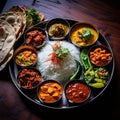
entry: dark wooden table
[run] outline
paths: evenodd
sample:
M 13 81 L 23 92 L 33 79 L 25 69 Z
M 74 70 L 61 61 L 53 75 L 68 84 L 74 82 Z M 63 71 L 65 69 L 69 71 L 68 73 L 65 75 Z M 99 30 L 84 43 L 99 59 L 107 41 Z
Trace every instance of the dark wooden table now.
M 91 0 L 93 1 L 87 0 L 41 0 L 37 0 L 35 4 L 33 6 L 32 4 L 32 0 L 7 0 L 7 1 L 2 11 L 3 12 L 14 5 L 26 5 L 35 9 L 45 14 L 46 20 L 56 17 L 60 17 L 72 19 L 79 21 L 91 22 L 92 23 L 98 28 L 101 33 L 108 41 L 112 49 L 114 54 L 115 64 L 115 69 L 114 73 L 113 78 L 109 86 L 106 90 L 103 95 L 102 95 L 97 99 L 93 102 L 88 105 L 81 108 L 74 109 L 70 110 L 53 110 L 40 107 L 36 105 L 29 101 L 21 95 L 14 85 L 12 81 L 10 76 L 8 66 L 9 68 L 9 63 L 4 70 L 0 72 L 0 120 L 46 120 L 50 119 L 51 120 L 58 119 L 63 119 L 66 117 L 77 119 L 78 118 L 80 119 L 84 117 L 86 118 L 86 116 L 92 119 L 96 118 L 95 116 L 97 116 L 97 118 L 104 118 L 110 117 L 115 119 L 116 118 L 120 118 L 120 76 L 120 24 L 120 6 L 117 1 L 109 0 Z

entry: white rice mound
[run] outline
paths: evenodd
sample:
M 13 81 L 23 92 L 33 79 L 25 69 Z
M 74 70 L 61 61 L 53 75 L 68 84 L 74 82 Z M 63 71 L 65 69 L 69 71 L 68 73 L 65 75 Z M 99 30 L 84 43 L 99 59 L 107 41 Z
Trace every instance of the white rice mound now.
M 50 55 L 53 51 L 52 46 L 51 48 L 51 44 L 55 44 L 57 42 L 55 41 L 50 41 L 39 51 L 38 52 L 38 58 L 37 67 L 39 71 L 40 71 L 42 76 L 44 79 L 45 80 L 52 79 L 56 80 L 61 83 L 63 84 L 63 83 L 67 82 L 70 76 L 73 75 L 77 68 L 77 65 L 75 59 L 78 60 L 80 60 L 80 52 L 78 48 L 73 45 L 73 44 L 66 41 L 61 41 L 60 43 L 62 47 L 70 49 L 69 50 L 69 55 L 62 60 L 60 64 L 57 65 L 52 63 L 51 61 L 45 61 L 48 60 L 50 58 L 49 53 Z

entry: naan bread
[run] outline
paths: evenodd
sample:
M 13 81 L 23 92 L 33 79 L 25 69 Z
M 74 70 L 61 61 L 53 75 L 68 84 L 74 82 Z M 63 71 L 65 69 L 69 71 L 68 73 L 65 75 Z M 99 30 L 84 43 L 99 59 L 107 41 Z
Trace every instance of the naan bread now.
M 16 36 L 13 28 L 9 23 L 0 19 L 0 31 L 2 31 L 0 34 L 0 63 L 4 60 L 7 55 L 13 47 L 16 40 Z
M 5 30 L 1 25 L 0 28 L 0 52 L 3 47 L 3 45 L 8 34 L 9 33 L 5 32 Z
M 4 69 L 9 61 L 10 61 L 13 55 L 13 49 L 11 50 L 10 51 L 5 58 L 0 64 L 0 71 Z
M 26 15 L 25 11 L 17 6 L 10 8 L 8 11 L 1 14 L 0 15 L 0 71 L 5 67 L 12 57 L 13 55 L 13 51 L 15 42 L 19 39 L 24 32 L 24 31 L 26 27 Z
M 0 19 L 2 19 L 9 23 L 10 24 L 11 24 L 14 29 L 14 31 L 16 35 L 16 37 L 17 37 L 22 26 L 22 20 L 21 15 L 19 15 L 13 12 L 8 12 L 0 15 Z
M 0 15 L 0 19 L 7 21 L 10 25 L 11 24 L 14 29 L 14 30 L 16 37 L 16 41 L 20 38 L 24 31 L 26 27 L 26 15 L 25 11 L 20 8 L 16 6 L 15 8 L 15 6 L 11 8 L 6 12 Z
M 18 40 L 21 36 L 25 30 L 26 28 L 26 15 L 25 10 L 21 8 L 19 6 L 15 6 L 11 7 L 7 12 L 9 13 L 10 12 L 16 13 L 17 17 L 18 15 L 21 20 L 21 25 L 16 38 L 18 38 L 15 40 Z

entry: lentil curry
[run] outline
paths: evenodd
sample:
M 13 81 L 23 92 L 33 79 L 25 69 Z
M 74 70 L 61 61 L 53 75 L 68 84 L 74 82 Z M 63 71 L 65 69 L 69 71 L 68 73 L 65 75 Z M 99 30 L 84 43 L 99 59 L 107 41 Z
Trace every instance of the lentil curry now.
M 71 31 L 71 35 L 70 35 L 72 42 L 78 46 L 87 46 L 91 45 L 96 42 L 97 38 L 98 38 L 98 34 L 97 30 L 93 27 L 90 26 L 86 24 L 81 25 L 83 24 L 79 24 L 75 26 L 74 26 L 72 30 Z

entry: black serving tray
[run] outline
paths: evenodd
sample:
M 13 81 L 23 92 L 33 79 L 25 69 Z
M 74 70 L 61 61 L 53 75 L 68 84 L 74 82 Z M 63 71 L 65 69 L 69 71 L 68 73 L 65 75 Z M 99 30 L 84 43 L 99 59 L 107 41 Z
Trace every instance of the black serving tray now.
M 25 91 L 18 86 L 17 81 L 17 76 L 18 72 L 20 69 L 15 63 L 13 59 L 10 61 L 9 68 L 10 75 L 12 79 L 13 84 L 14 84 L 20 93 L 30 101 L 34 103 L 39 106 L 52 109 L 70 109 L 80 107 L 86 104 L 90 104 L 88 103 L 93 102 L 101 95 L 102 95 L 105 90 L 106 90 L 110 83 L 112 79 L 114 72 L 115 63 L 114 62 L 114 55 L 113 58 L 109 65 L 105 68 L 109 71 L 109 79 L 105 87 L 101 89 L 92 89 L 91 96 L 89 100 L 83 104 L 72 105 L 67 102 L 69 101 L 67 101 L 64 93 L 62 99 L 60 103 L 56 105 L 47 105 L 40 102 L 37 97 L 37 93 L 36 91 L 28 92 Z M 106 46 L 112 51 L 111 47 L 107 40 L 105 39 L 101 33 L 99 33 L 99 37 L 96 43 L 94 44 L 101 44 Z M 14 49 L 15 49 L 19 46 L 24 43 L 24 36 L 23 38 L 24 34 L 23 32 L 23 34 L 16 44 Z M 46 25 L 49 20 L 42 22 L 38 24 L 32 27 L 39 27 L 45 29 Z M 70 26 L 70 27 L 77 22 L 79 22 L 74 20 L 69 19 L 65 19 L 69 22 Z M 80 50 L 82 49 L 81 47 Z M 66 39 L 68 39 L 67 37 Z M 89 47 L 88 48 L 89 50 Z

